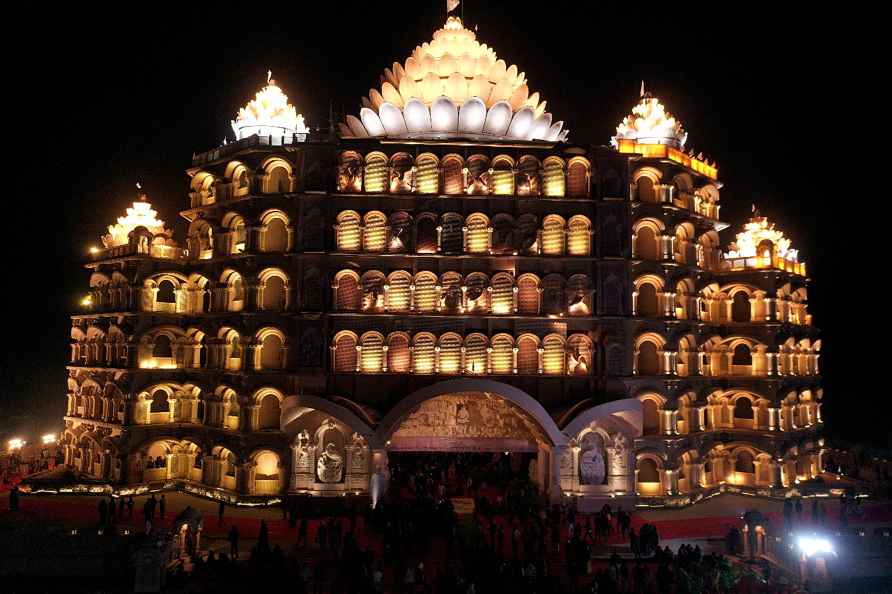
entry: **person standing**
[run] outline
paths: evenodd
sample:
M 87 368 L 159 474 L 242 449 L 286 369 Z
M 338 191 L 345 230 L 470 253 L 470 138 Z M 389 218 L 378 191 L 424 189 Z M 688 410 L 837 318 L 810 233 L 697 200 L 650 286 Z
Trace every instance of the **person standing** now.
M 128 518 L 132 519 L 133 515 L 133 511 L 135 504 L 132 496 L 129 496 L 127 500 Z
M 148 502 L 149 506 L 149 518 L 154 525 L 156 506 L 157 508 L 158 501 L 153 492 Z
M 237 528 L 234 524 L 230 529 L 228 536 L 228 540 L 230 544 L 230 557 L 234 560 L 238 560 L 239 554 L 239 549 L 238 545 L 239 541 L 239 533 Z
M 795 505 L 796 519 L 797 525 L 801 524 L 802 520 L 803 505 L 800 497 L 796 495 L 795 501 Z
M 18 511 L 19 507 L 19 492 L 18 485 L 16 485 L 10 490 L 9 501 L 9 511 Z
M 98 504 L 99 526 L 104 527 L 107 521 L 108 506 L 104 497 L 100 499 Z
M 165 516 L 166 504 L 166 498 L 164 493 L 162 493 L 159 502 L 159 524 L 163 525 L 164 520 Z
M 218 525 L 225 525 L 224 515 L 225 509 L 225 504 L 223 500 L 220 500 L 218 507 Z

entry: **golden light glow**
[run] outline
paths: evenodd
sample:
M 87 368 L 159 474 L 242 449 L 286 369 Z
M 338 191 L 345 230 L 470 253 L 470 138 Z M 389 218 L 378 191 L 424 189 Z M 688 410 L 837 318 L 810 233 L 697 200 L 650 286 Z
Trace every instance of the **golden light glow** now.
M 539 100 L 538 92 L 530 95 L 525 75 L 517 66 L 509 66 L 497 56 L 493 49 L 477 41 L 475 32 L 464 27 L 460 18 L 450 15 L 444 27 L 434 32 L 432 40 L 417 47 L 403 65 L 396 63 L 385 71 L 384 82 L 380 90 L 371 90 L 367 102 L 376 109 L 385 101 L 402 108 L 412 97 L 419 99 L 429 106 L 441 95 L 448 96 L 458 107 L 473 96 L 479 97 L 488 108 L 500 100 L 507 100 L 514 112 L 527 105 L 534 109 L 536 118 L 545 111 L 545 102 Z
M 656 144 L 669 145 L 679 148 L 683 148 L 687 138 L 687 134 L 679 121 L 668 112 L 659 100 L 648 93 L 644 93 L 642 85 L 642 95 L 639 102 L 617 127 L 617 134 L 612 139 L 613 146 L 618 146 L 618 141 L 623 139 L 636 141 L 640 144 L 649 145 Z
M 89 253 L 94 255 L 99 253 L 100 251 L 100 249 L 96 246 L 90 246 L 88 249 Z
M 247 103 L 245 107 L 240 108 L 235 120 L 231 124 L 237 140 L 255 135 L 268 136 L 282 136 L 288 134 L 308 133 L 302 114 L 298 114 L 294 106 L 288 102 L 288 98 L 268 73 L 268 84 L 255 94 L 255 98 Z
M 168 358 L 161 359 L 153 357 L 151 357 L 140 361 L 139 367 L 143 369 L 177 369 L 177 364 Z
M 116 224 L 108 226 L 109 233 L 102 237 L 103 245 L 107 248 L 129 244 L 129 234 L 139 226 L 146 228 L 152 235 L 169 234 L 164 225 L 164 221 L 157 218 L 157 211 L 152 208 L 150 202 L 136 201 L 131 208 L 126 208 L 126 216 L 118 217 Z
M 13 438 L 8 441 L 8 450 L 15 450 L 20 449 L 27 443 L 23 439 L 19 438 Z
M 91 307 L 93 304 L 92 295 L 88 295 L 83 298 L 82 298 L 80 302 L 81 306 L 86 307 Z
M 44 434 L 41 439 L 43 444 L 47 445 L 55 443 L 58 437 L 54 434 Z
M 790 240 L 765 217 L 761 216 L 753 216 L 744 226 L 744 231 L 736 235 L 736 241 L 730 245 L 723 262 L 723 268 L 733 270 L 752 268 L 773 268 L 783 270 L 801 275 L 806 275 L 805 262 L 798 262 L 798 250 L 792 249 Z

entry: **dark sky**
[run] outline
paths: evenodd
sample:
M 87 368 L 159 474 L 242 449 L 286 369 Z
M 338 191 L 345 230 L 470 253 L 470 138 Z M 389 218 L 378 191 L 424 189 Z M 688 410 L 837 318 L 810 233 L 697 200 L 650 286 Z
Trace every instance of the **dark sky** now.
M 5 121 L 15 157 L 6 163 L 15 181 L 14 201 L 7 199 L 7 240 L 15 257 L 7 258 L 6 313 L 16 333 L 3 353 L 0 431 L 21 421 L 17 414 L 31 412 L 40 419 L 38 430 L 51 426 L 63 412 L 70 315 L 87 286 L 88 273 L 78 266 L 86 250 L 134 198 L 134 183 L 140 180 L 163 219 L 183 230 L 176 213 L 187 204 L 187 169 L 192 153 L 213 148 L 230 132 L 229 121 L 265 80 L 268 67 L 311 126 L 327 125 L 329 108 L 352 113 L 384 68 L 404 59 L 444 23 L 444 1 L 307 3 L 221 4 L 135 4 L 114 12 L 84 2 L 8 20 L 7 27 L 29 31 L 29 44 L 5 36 Z M 856 200 L 865 185 L 857 168 L 865 157 L 852 137 L 853 96 L 871 91 L 843 56 L 849 27 L 841 13 L 787 10 L 782 2 L 737 4 L 725 13 L 718 3 L 499 2 L 465 1 L 465 24 L 479 27 L 478 38 L 526 73 L 532 90 L 539 90 L 556 119 L 564 119 L 574 142 L 607 143 L 617 123 L 635 103 L 642 78 L 689 130 L 688 144 L 718 162 L 723 183 L 722 218 L 738 226 L 754 202 L 787 232 L 808 264 L 811 277 L 810 310 L 824 337 L 825 417 L 834 433 L 889 442 L 888 432 L 878 427 L 859 432 L 851 403 L 857 400 L 889 408 L 866 372 L 876 356 L 862 347 L 873 330 L 859 302 L 870 290 L 865 280 L 876 263 L 869 255 L 883 237 L 856 238 L 867 214 Z

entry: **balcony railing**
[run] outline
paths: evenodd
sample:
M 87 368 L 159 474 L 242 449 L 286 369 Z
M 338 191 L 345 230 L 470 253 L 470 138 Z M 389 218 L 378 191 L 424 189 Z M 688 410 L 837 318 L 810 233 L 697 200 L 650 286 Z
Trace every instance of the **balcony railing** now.
M 777 256 L 772 257 L 760 256 L 737 258 L 726 258 L 722 260 L 721 267 L 723 271 L 755 270 L 756 269 L 774 269 L 788 272 L 802 276 L 806 276 L 806 268 L 805 263 L 790 260 Z
M 305 143 L 310 135 L 306 133 L 300 134 L 291 134 L 283 136 L 264 136 L 254 135 L 216 148 L 202 153 L 193 154 L 192 165 L 200 165 L 218 160 L 238 152 L 246 148 L 259 147 L 271 147 L 288 146 Z
M 90 255 L 92 260 L 96 261 L 109 259 L 120 258 L 135 255 L 142 255 L 162 259 L 178 260 L 184 258 L 184 252 L 182 248 L 164 245 L 151 245 L 147 248 L 136 244 L 127 244 L 123 245 L 93 250 Z

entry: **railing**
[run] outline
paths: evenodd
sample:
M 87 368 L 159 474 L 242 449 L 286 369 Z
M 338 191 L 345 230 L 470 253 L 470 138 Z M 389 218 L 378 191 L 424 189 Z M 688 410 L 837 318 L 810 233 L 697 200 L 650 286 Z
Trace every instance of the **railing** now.
M 155 258 L 176 260 L 184 258 L 184 253 L 182 248 L 164 245 L 149 245 L 148 251 L 137 244 L 127 244 L 108 248 L 93 250 L 90 255 L 92 260 L 96 261 L 123 257 L 140 254 Z
M 759 256 L 754 257 L 736 258 L 726 258 L 721 261 L 721 269 L 725 271 L 749 270 L 754 269 L 774 269 L 781 270 L 802 276 L 806 276 L 806 268 L 805 263 L 792 261 L 778 256 L 773 257 Z
M 268 147 L 289 146 L 297 144 L 306 143 L 310 135 L 306 133 L 292 134 L 281 136 L 264 136 L 254 135 L 216 148 L 202 153 L 194 153 L 192 161 L 194 165 L 200 165 L 221 159 L 247 148 L 256 147 Z

